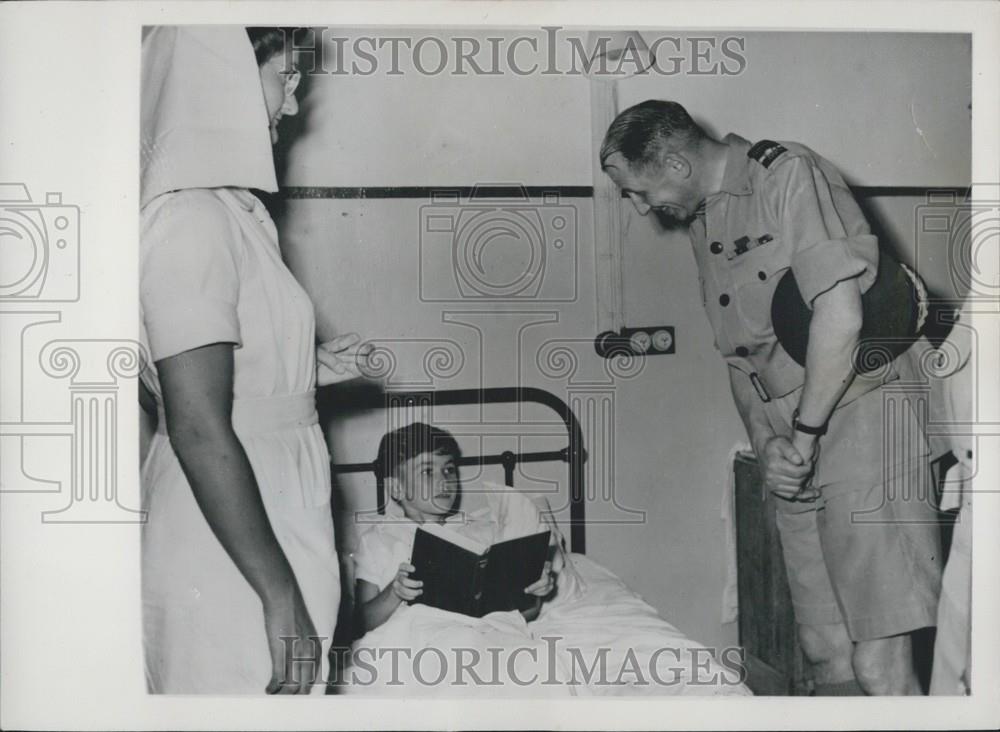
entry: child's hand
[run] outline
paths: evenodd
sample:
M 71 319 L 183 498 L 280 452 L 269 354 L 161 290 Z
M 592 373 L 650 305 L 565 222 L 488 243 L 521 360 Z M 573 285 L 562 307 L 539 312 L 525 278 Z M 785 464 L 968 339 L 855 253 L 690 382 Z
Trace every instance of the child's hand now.
M 555 589 L 555 582 L 554 575 L 551 570 L 552 565 L 552 561 L 545 561 L 541 578 L 524 589 L 524 593 L 540 597 L 546 597 Z
M 422 592 L 423 581 L 411 579 L 409 574 L 416 570 L 413 565 L 406 562 L 399 564 L 399 569 L 395 578 L 392 584 L 394 594 L 403 601 L 409 602 L 417 598 Z

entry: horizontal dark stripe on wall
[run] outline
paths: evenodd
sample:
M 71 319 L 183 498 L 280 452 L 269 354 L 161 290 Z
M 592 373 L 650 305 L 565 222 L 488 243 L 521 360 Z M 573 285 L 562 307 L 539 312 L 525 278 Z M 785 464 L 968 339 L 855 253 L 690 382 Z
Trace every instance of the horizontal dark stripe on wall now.
M 513 186 L 491 185 L 489 186 L 412 186 L 390 187 L 284 187 L 280 191 L 286 199 L 429 199 L 444 196 L 452 196 L 461 198 L 504 199 L 539 198 L 549 195 L 555 195 L 561 198 L 592 198 L 593 188 L 589 186 L 566 186 L 562 185 L 540 186 Z
M 968 196 L 971 187 L 927 186 L 852 186 L 851 189 L 854 194 L 861 197 L 896 196 L 914 196 L 941 195 L 946 196 L 953 195 L 960 200 Z
M 560 198 L 592 198 L 593 186 L 554 186 L 442 186 L 338 187 L 282 187 L 281 193 L 285 199 L 431 199 L 443 196 L 465 199 L 502 199 L 541 198 L 547 195 L 554 195 Z M 930 194 L 953 195 L 958 199 L 964 199 L 969 193 L 969 187 L 909 186 L 856 186 L 851 189 L 857 197 L 901 196 L 926 196 Z

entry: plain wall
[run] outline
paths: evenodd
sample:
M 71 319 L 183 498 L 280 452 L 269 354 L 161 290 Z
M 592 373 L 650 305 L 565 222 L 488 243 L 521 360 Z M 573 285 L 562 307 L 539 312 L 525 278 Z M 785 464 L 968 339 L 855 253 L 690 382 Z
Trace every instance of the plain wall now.
M 674 325 L 676 354 L 646 358 L 616 371 L 592 350 L 596 327 L 595 247 L 590 199 L 567 199 L 556 202 L 576 218 L 575 250 L 546 250 L 549 301 L 527 298 L 433 300 L 455 280 L 455 250 L 427 232 L 426 199 L 346 200 L 287 200 L 279 223 L 286 260 L 315 300 L 320 338 L 354 330 L 391 351 L 397 360 L 387 380 L 393 388 L 443 388 L 520 385 L 546 388 L 575 405 L 588 443 L 589 518 L 588 555 L 617 573 L 680 630 L 711 646 L 735 643 L 736 628 L 719 620 L 725 572 L 724 534 L 720 511 L 731 448 L 745 438 L 697 291 L 695 266 L 685 234 L 666 234 L 630 210 L 626 213 L 625 318 L 629 325 Z M 822 34 L 805 45 L 800 35 L 756 34 L 747 37 L 747 68 L 743 76 L 644 78 L 619 83 L 621 106 L 650 96 L 679 98 L 720 131 L 803 141 L 841 165 L 853 183 L 864 185 L 955 185 L 968 183 L 968 42 L 961 38 Z M 460 186 L 486 182 L 534 185 L 590 185 L 592 158 L 588 83 L 580 78 L 503 77 L 319 76 L 310 80 L 293 144 L 284 144 L 285 186 Z M 549 436 L 521 445 L 530 449 L 560 447 L 559 427 L 541 410 L 492 409 L 482 414 L 444 409 L 430 417 L 456 430 L 466 450 L 514 448 L 518 423 Z M 354 384 L 323 395 L 330 445 L 336 462 L 369 461 L 384 430 L 423 415 L 405 415 L 390 423 L 383 414 L 349 415 Z M 918 199 L 880 198 L 865 202 L 904 259 L 917 260 L 940 290 L 947 290 L 948 270 L 941 253 L 917 252 L 907 232 Z M 345 556 L 356 538 L 358 514 L 375 505 L 372 479 L 348 478 L 337 483 L 338 532 Z M 507 236 L 485 246 L 482 265 L 492 282 L 516 276 L 529 249 Z M 531 466 L 517 482 L 544 491 L 564 475 L 560 466 Z M 909 98 L 924 136 L 915 135 Z
M 650 72 L 618 82 L 619 110 L 651 97 L 682 102 L 693 117 L 719 136 L 734 131 L 754 141 L 763 138 L 800 141 L 834 160 L 851 184 L 865 186 L 964 186 L 969 180 L 971 145 L 971 39 L 968 35 L 913 33 L 754 32 L 706 33 L 645 30 L 642 37 L 657 50 L 657 73 Z M 398 75 L 391 74 L 389 52 L 382 50 L 378 69 L 373 75 L 312 75 L 303 80 L 304 93 L 314 84 L 322 89 L 305 95 L 300 118 L 286 120 L 295 135 L 282 181 L 289 186 L 471 185 L 480 182 L 518 182 L 526 184 L 588 185 L 591 181 L 589 83 L 582 75 L 500 74 L 492 76 L 454 75 L 454 63 L 439 75 L 416 74 L 408 54 L 400 54 Z M 536 29 L 512 31 L 332 29 L 327 35 L 347 38 L 346 46 L 365 36 L 393 36 L 412 41 L 430 33 L 446 38 L 468 37 L 485 45 L 487 36 L 532 38 L 542 51 L 536 55 L 514 54 L 524 64 L 540 61 L 547 46 L 546 35 Z M 561 31 L 555 55 L 555 68 L 566 70 L 577 64 L 568 42 L 582 33 Z M 424 66 L 434 66 L 433 53 L 426 52 Z M 366 65 L 347 53 L 345 64 L 355 59 L 364 71 Z M 333 72 L 334 61 L 316 67 Z
M 329 29 L 321 46 L 327 53 L 316 58 L 315 67 L 329 73 L 304 76 L 301 117 L 286 122 L 297 134 L 289 151 L 283 185 L 295 186 L 473 185 L 479 183 L 590 185 L 591 160 L 580 153 L 590 145 L 588 81 L 582 76 L 500 73 L 493 75 L 473 75 L 470 64 L 450 62 L 441 74 L 418 73 L 411 54 L 401 51 L 397 57 L 398 74 L 392 73 L 392 55 L 388 45 L 378 52 L 379 64 L 375 73 L 367 75 L 369 64 L 349 50 L 368 37 L 404 39 L 412 45 L 427 35 L 448 39 L 451 48 L 456 37 L 473 39 L 486 49 L 488 36 L 504 38 L 505 48 L 517 37 L 526 37 L 543 49 L 546 35 L 535 27 L 516 32 L 457 29 L 444 33 L 435 29 L 336 29 Z M 522 43 L 515 45 L 514 62 L 525 68 L 541 60 Z M 556 66 L 568 69 L 572 64 L 570 47 L 564 44 L 557 46 Z M 424 46 L 421 68 L 433 70 L 438 63 L 434 46 Z M 336 58 L 334 38 L 344 38 L 341 63 Z M 362 74 L 336 74 L 344 66 L 356 64 Z
M 694 118 L 719 137 L 733 131 L 752 141 L 763 139 L 799 141 L 834 161 L 850 184 L 862 186 L 968 186 L 971 166 L 971 38 L 966 35 L 904 33 L 833 33 L 829 32 L 697 34 L 678 34 L 682 48 L 690 49 L 694 38 L 701 38 L 698 49 L 718 48 L 697 68 L 734 67 L 721 52 L 726 37 L 741 37 L 746 65 L 738 75 L 679 74 L 670 77 L 644 75 L 622 81 L 619 88 L 620 110 L 651 97 L 681 102 Z M 658 56 L 660 68 L 674 68 L 668 59 L 674 46 L 663 45 Z M 655 31 L 644 35 L 655 39 Z

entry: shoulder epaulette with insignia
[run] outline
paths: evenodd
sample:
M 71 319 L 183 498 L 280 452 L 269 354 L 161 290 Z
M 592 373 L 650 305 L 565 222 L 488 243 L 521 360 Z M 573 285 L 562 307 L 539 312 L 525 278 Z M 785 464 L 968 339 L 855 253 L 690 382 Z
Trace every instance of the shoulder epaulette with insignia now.
M 752 146 L 747 153 L 748 157 L 757 161 L 765 168 L 769 168 L 774 160 L 787 151 L 785 147 L 779 143 L 769 140 L 761 140 Z

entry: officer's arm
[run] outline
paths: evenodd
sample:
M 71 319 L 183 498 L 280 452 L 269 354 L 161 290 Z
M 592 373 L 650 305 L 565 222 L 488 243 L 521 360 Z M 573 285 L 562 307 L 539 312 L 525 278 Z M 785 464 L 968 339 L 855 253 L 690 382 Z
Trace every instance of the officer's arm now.
M 746 375 L 734 368 L 730 368 L 730 382 L 735 401 L 749 436 L 767 488 L 775 494 L 785 498 L 791 498 L 800 492 L 803 482 L 812 470 L 812 463 L 804 460 L 787 435 L 776 435 L 766 417 L 760 398 Z
M 765 444 L 775 435 L 763 411 L 761 400 L 749 379 L 744 373 L 734 368 L 728 368 L 731 388 L 736 405 L 745 427 L 755 454 L 762 460 Z
M 799 421 L 804 425 L 821 426 L 825 424 L 854 378 L 853 359 L 862 325 L 862 301 L 857 279 L 851 278 L 840 282 L 814 299 L 806 358 L 805 381 L 799 405 Z M 810 442 L 815 438 L 796 432 L 794 442 Z
M 877 274 L 878 247 L 863 214 L 843 180 L 831 169 L 824 171 L 821 165 L 805 156 L 787 156 L 774 164 L 771 178 L 782 195 L 778 212 L 782 225 L 782 235 L 795 246 L 791 266 L 802 297 L 812 308 L 803 390 L 799 406 L 799 421 L 804 425 L 823 427 L 853 379 L 852 358 L 862 324 L 861 293 L 871 286 Z M 796 431 L 794 443 L 804 458 L 813 459 L 814 437 Z

